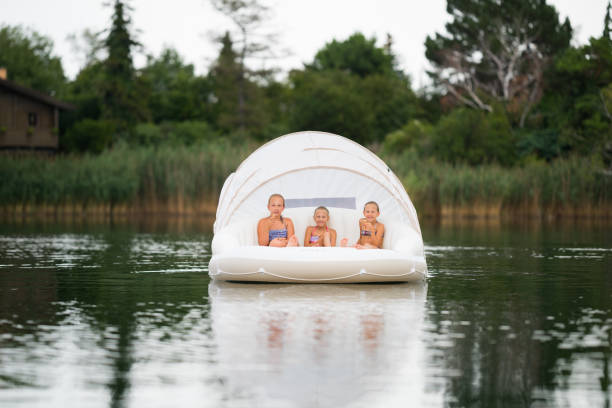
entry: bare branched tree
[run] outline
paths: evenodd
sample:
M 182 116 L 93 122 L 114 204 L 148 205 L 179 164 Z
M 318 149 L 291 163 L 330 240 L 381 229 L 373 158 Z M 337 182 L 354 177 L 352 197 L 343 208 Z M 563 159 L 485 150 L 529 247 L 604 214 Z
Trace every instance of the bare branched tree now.
M 438 85 L 442 86 L 461 103 L 476 109 L 491 111 L 493 102 L 502 102 L 519 117 L 519 125 L 523 126 L 530 110 L 541 97 L 544 71 L 555 52 L 567 45 L 571 36 L 571 27 L 568 21 L 560 25 L 555 9 L 538 0 L 513 0 L 500 2 L 493 0 L 448 0 L 447 10 L 453 15 L 454 20 L 447 25 L 448 36 L 437 34 L 435 38 L 428 37 L 426 41 L 426 55 L 435 68 L 430 74 Z
M 256 81 L 269 76 L 273 71 L 269 69 L 250 69 L 247 65 L 247 60 L 258 60 L 263 61 L 277 57 L 272 51 L 271 44 L 277 43 L 277 35 L 266 30 L 265 25 L 269 18 L 270 9 L 259 0 L 209 0 L 212 6 L 232 21 L 236 29 L 231 36 L 233 44 L 236 48 L 238 69 L 237 82 L 238 93 L 237 110 L 238 120 L 241 129 L 244 129 L 246 121 L 246 93 L 247 81 L 252 80 Z M 217 39 L 221 42 L 224 36 L 220 35 Z

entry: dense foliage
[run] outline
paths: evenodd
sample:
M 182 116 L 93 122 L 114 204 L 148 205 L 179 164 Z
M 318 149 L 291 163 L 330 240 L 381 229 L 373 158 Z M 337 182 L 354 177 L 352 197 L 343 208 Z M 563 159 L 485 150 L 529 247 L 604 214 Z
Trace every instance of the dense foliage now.
M 218 195 L 225 179 L 256 146 L 252 144 L 235 144 L 222 139 L 195 141 L 191 146 L 163 144 L 156 147 L 134 146 L 118 143 L 114 148 L 95 155 L 71 154 L 61 156 L 50 162 L 34 158 L 10 158 L 0 161 L 0 213 L 27 211 L 26 207 L 40 205 L 56 211 L 86 211 L 97 206 L 115 206 L 162 205 L 181 202 L 186 205 L 200 201 L 213 201 Z M 392 168 L 408 190 L 420 215 L 435 215 L 446 208 L 463 209 L 472 216 L 479 210 L 489 211 L 499 215 L 502 209 L 508 214 L 527 216 L 564 214 L 582 216 L 603 216 L 612 209 L 612 178 L 603 173 L 597 161 L 577 157 L 557 160 L 550 164 L 535 162 L 509 169 L 495 164 L 472 166 L 465 164 L 452 164 L 424 158 L 409 149 L 400 154 L 382 152 L 381 157 Z M 151 132 L 165 134 L 172 132 L 172 126 L 156 131 L 157 125 L 152 125 Z
M 504 168 L 523 168 L 586 161 L 598 177 L 608 178 L 612 168 L 612 40 L 610 36 L 610 7 L 602 21 L 602 34 L 581 45 L 571 45 L 572 29 L 570 21 L 560 21 L 556 9 L 542 0 L 446 0 L 450 19 L 445 31 L 426 38 L 426 55 L 432 63 L 433 88 L 414 91 L 409 77 L 398 68 L 391 35 L 382 45 L 360 33 L 326 43 L 302 69 L 295 69 L 280 81 L 271 70 L 252 69 L 249 58 L 270 51 L 275 43 L 262 41 L 257 31 L 265 20 L 265 10 L 258 1 L 240 2 L 213 0 L 214 6 L 234 22 L 238 30 L 218 36 L 219 53 L 206 73 L 199 74 L 173 48 L 166 48 L 158 55 L 149 55 L 145 66 L 138 69 L 133 66 L 133 54 L 138 46 L 127 0 L 115 0 L 108 31 L 85 38 L 91 49 L 86 50 L 87 61 L 74 80 L 66 81 L 59 58 L 52 56 L 52 42 L 41 34 L 20 27 L 0 26 L 0 65 L 8 68 L 10 80 L 45 92 L 57 94 L 78 108 L 61 115 L 60 142 L 62 152 L 99 154 L 119 145 L 158 149 L 224 142 L 261 142 L 292 131 L 319 130 L 341 134 L 393 158 L 417 157 L 451 166 L 500 166 Z
M 140 146 L 132 147 L 120 142 L 112 149 L 96 155 L 68 154 L 51 161 L 41 160 L 37 157 L 15 158 L 6 158 L 0 161 L 0 198 L 0 207 L 35 205 L 49 205 L 53 206 L 72 205 L 79 207 L 100 204 L 116 205 L 136 202 L 140 200 L 155 200 L 164 201 L 178 198 L 189 201 L 217 195 L 225 179 L 254 147 L 250 144 L 233 145 L 222 139 L 207 143 L 198 143 L 189 147 L 168 145 L 157 148 Z
M 507 112 L 522 126 L 531 107 L 538 101 L 542 91 L 543 71 L 553 57 L 569 46 L 572 30 L 569 20 L 561 23 L 555 8 L 540 0 L 447 0 L 447 10 L 453 19 L 445 25 L 447 33 L 428 37 L 425 42 L 426 56 L 435 68 L 430 74 L 436 83 L 440 85 L 461 104 L 491 112 L 496 101 L 506 103 Z
M 45 93 L 61 96 L 65 86 L 65 78 L 60 58 L 53 55 L 53 44 L 50 39 L 34 31 L 26 29 L 20 26 L 14 26 L 0 25 L 0 66 L 7 70 L 9 80 Z

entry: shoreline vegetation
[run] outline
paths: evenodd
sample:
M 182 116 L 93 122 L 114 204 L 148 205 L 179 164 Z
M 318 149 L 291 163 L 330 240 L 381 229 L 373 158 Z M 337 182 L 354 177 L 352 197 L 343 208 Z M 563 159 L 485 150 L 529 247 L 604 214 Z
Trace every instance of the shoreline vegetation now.
M 110 218 L 160 216 L 214 216 L 219 193 L 226 178 L 257 146 L 253 143 L 233 144 L 225 139 L 188 147 L 138 147 L 118 146 L 99 155 L 62 155 L 43 160 L 39 157 L 13 157 L 5 154 L 0 162 L 0 217 L 5 220 L 23 218 L 82 218 L 102 220 Z M 431 159 L 423 159 L 411 150 L 400 154 L 380 154 L 382 158 L 401 180 L 413 202 L 420 218 L 443 218 L 505 220 L 612 219 L 612 178 L 597 162 L 585 157 L 558 159 L 550 163 L 534 162 L 510 168 L 492 164 L 476 166 L 447 164 Z
M 112 13 L 104 31 L 86 31 L 72 39 L 84 63 L 73 80 L 67 79 L 50 39 L 24 26 L 0 25 L 0 66 L 13 96 L 0 102 L 0 148 L 26 148 L 27 152 L 0 154 L 0 218 L 22 219 L 36 217 L 87 219 L 211 217 L 225 179 L 257 145 L 278 135 L 307 130 L 337 133 L 373 150 L 387 163 L 404 185 L 421 217 L 432 221 L 454 219 L 511 222 L 573 220 L 612 220 L 612 3 L 606 6 L 601 33 L 578 45 L 569 18 L 561 19 L 556 7 L 543 0 L 507 2 L 484 0 L 447 0 L 447 17 L 444 31 L 428 33 L 424 45 L 431 83 L 415 89 L 411 76 L 400 67 L 392 32 L 383 40 L 356 31 L 344 38 L 329 38 L 302 66 L 284 73 L 276 64 L 253 67 L 250 62 L 275 53 L 274 25 L 261 24 L 269 19 L 269 8 L 260 1 L 212 0 L 215 10 L 236 23 L 229 30 L 212 27 L 218 52 L 205 72 L 199 73 L 174 47 L 165 47 L 157 54 L 141 49 L 148 56 L 144 66 L 134 67 L 135 27 L 127 0 L 111 0 Z M 50 122 L 23 101 L 41 92 L 73 106 Z M 47 131 L 60 155 L 35 158 L 31 151 L 50 146 L 32 136 Z M 37 92 L 20 92 L 21 86 Z

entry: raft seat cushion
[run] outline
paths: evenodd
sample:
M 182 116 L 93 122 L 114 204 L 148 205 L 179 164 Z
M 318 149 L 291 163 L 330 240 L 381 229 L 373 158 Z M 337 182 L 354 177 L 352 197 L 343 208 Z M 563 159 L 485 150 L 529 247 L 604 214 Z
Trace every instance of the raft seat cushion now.
M 348 238 L 350 245 L 354 244 L 357 240 L 359 236 L 359 231 L 358 222 L 361 214 L 355 210 L 339 208 L 329 208 L 330 215 L 330 219 L 328 223 L 329 227 L 335 229 L 337 234 L 336 245 L 339 246 L 341 238 Z M 295 229 L 295 233 L 301 246 L 304 245 L 305 232 L 307 227 L 316 225 L 313 218 L 315 207 L 303 207 L 299 208 L 292 208 L 284 210 L 283 215 L 292 219 Z
M 413 230 L 409 225 L 388 220 L 381 216 L 377 219 L 385 225 L 385 237 L 383 241 L 383 248 L 422 257 L 422 240 L 419 233 Z M 222 229 L 219 233 L 215 234 L 213 241 L 214 253 L 222 253 L 226 249 L 241 246 L 258 246 L 257 231 L 257 221 L 244 220 L 239 222 L 235 222 Z M 356 210 L 336 208 L 329 208 L 330 216 L 329 226 L 337 231 L 336 245 L 339 246 L 342 238 L 348 238 L 349 245 L 354 245 L 359 237 L 359 230 L 358 225 L 359 219 L 363 217 L 362 213 Z M 284 217 L 291 218 L 294 224 L 296 236 L 301 246 L 303 246 L 307 226 L 315 225 L 313 215 L 315 207 L 302 207 L 300 208 L 287 208 L 283 213 Z M 261 213 L 262 218 L 269 214 Z
M 387 220 L 381 215 L 377 220 L 385 225 L 385 236 L 383 242 L 383 248 L 417 256 L 422 256 L 422 240 L 420 234 L 413 230 L 408 224 L 399 222 L 395 220 Z M 330 216 L 329 227 L 335 229 L 337 233 L 336 246 L 339 246 L 342 238 L 348 238 L 348 245 L 354 245 L 359 237 L 359 219 L 363 217 L 362 212 L 356 210 L 339 208 L 329 208 Z M 283 213 L 284 216 L 291 218 L 294 224 L 296 235 L 301 246 L 304 245 L 305 232 L 307 227 L 315 225 L 313 217 L 315 207 L 304 207 L 300 208 L 287 208 Z M 257 241 L 256 230 L 254 234 L 255 245 Z

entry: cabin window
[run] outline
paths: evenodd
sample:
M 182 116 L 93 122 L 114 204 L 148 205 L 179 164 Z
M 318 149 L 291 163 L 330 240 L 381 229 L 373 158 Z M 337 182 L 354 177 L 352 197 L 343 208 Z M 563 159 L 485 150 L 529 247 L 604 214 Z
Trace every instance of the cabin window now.
M 28 113 L 28 124 L 29 126 L 34 127 L 37 125 L 37 115 L 35 112 L 32 112 Z

